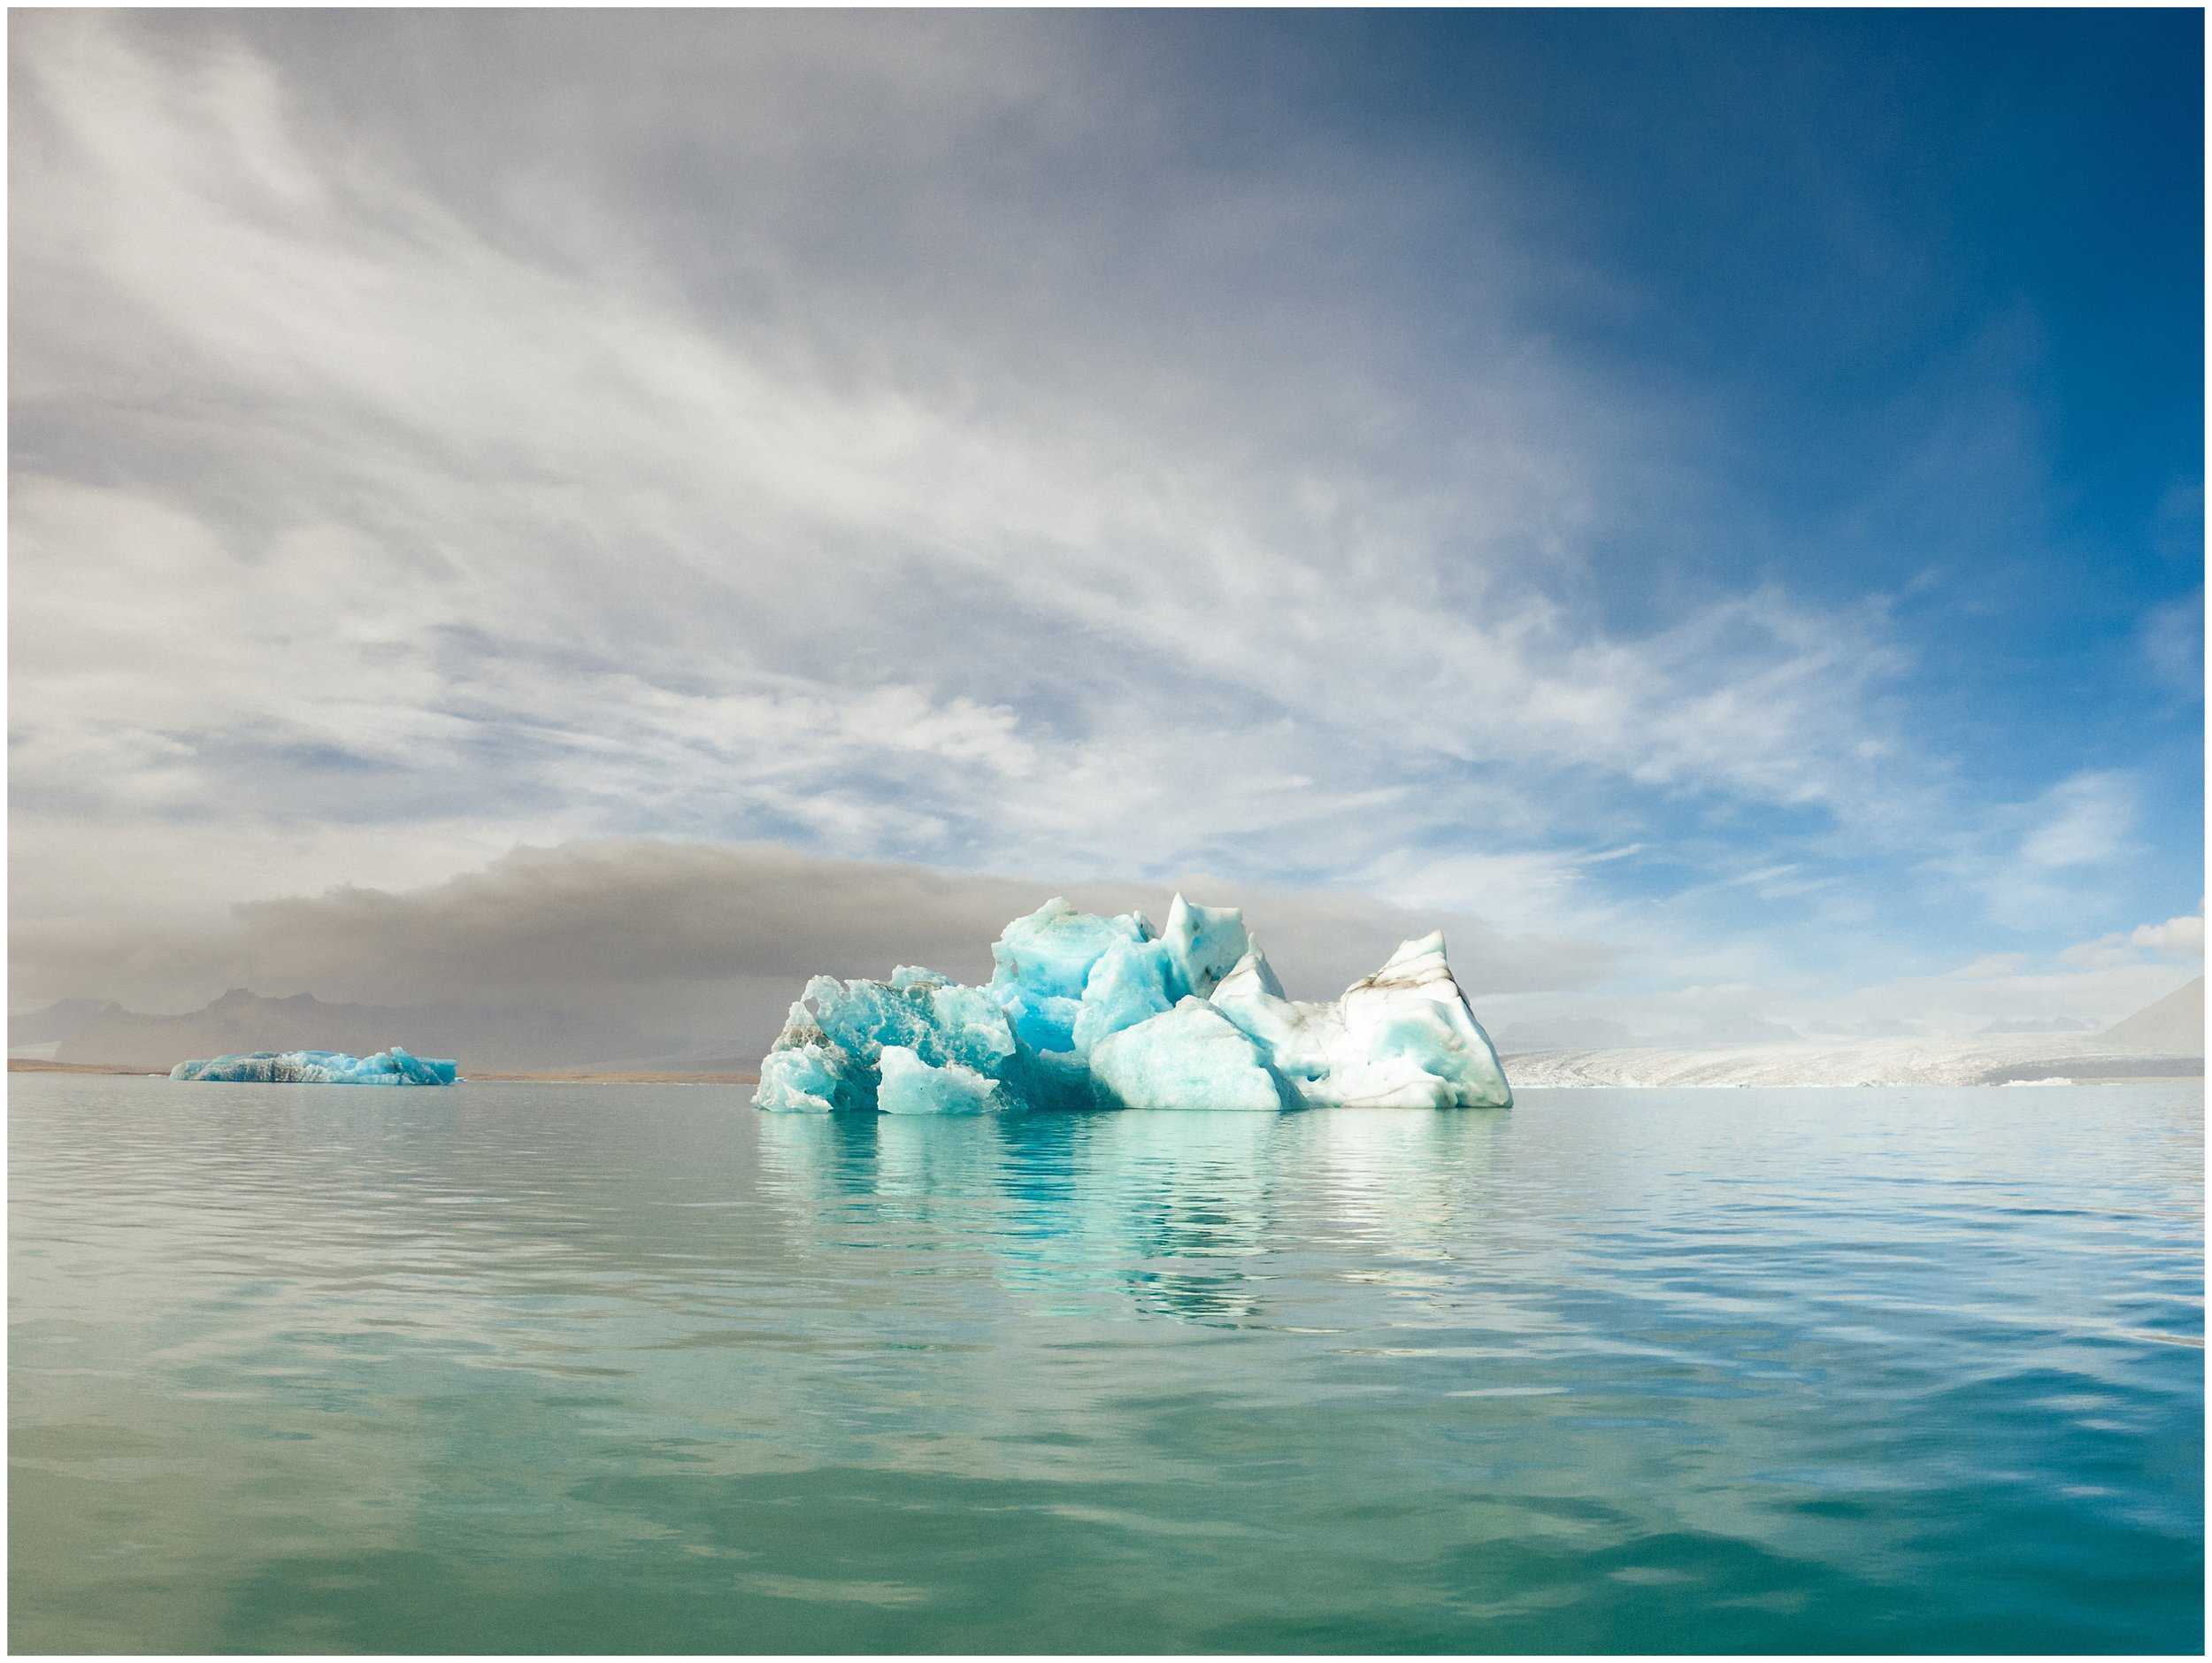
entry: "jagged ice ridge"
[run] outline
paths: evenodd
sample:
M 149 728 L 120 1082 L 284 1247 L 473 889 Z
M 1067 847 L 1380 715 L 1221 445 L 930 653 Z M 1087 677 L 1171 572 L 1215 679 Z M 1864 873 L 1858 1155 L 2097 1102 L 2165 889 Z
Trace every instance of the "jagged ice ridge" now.
M 456 1060 L 418 1058 L 396 1045 L 365 1059 L 341 1052 L 319 1051 L 237 1054 L 180 1062 L 171 1070 L 171 1080 L 259 1083 L 309 1083 L 382 1086 L 452 1086 L 457 1079 L 457 1064 Z
M 764 1064 L 754 1104 L 765 1111 L 960 1113 L 1021 1109 L 1210 1109 L 1271 1112 L 1306 1106 L 1510 1107 L 1512 1094 L 1495 1050 L 1451 973 L 1441 932 L 1404 943 L 1379 971 L 1328 1004 L 1292 1001 L 1244 925 L 1240 908 L 1192 905 L 1177 894 L 1159 933 L 1140 912 L 1109 917 L 1079 912 L 1059 897 L 1008 925 L 993 949 L 995 973 L 986 987 L 964 986 L 924 967 L 898 966 L 887 981 L 812 978 Z

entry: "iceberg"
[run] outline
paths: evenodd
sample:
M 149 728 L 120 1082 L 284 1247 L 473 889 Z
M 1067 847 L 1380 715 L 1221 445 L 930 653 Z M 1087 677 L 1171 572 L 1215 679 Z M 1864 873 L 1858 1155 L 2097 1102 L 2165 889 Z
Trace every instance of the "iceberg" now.
M 1510 1108 L 1513 1096 L 1496 1051 L 1452 973 L 1440 931 L 1404 943 L 1380 968 L 1329 1003 L 1292 1001 L 1235 907 L 1198 906 L 1176 895 L 1158 932 L 1141 912 L 1110 916 L 1080 912 L 1062 897 L 1008 924 L 992 950 L 995 974 L 984 987 L 964 986 L 925 967 L 898 966 L 886 981 L 812 978 L 762 1066 L 755 1106 L 781 1113 L 970 1113 L 1015 1110 L 1184 1109 L 1273 1112 L 1302 1107 Z
M 180 1062 L 168 1075 L 173 1081 L 269 1083 L 308 1083 L 382 1086 L 452 1086 L 458 1078 L 456 1060 L 417 1058 L 397 1045 L 365 1059 L 341 1052 L 313 1051 L 237 1054 Z

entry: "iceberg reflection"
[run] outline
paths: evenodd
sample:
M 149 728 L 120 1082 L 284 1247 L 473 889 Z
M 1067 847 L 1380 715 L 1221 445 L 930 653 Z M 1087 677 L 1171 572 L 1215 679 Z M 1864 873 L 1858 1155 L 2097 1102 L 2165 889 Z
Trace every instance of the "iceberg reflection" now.
M 1294 1303 L 1278 1297 L 1270 1261 L 1279 1242 L 1337 1243 L 1365 1248 L 1356 1282 L 1418 1297 L 1442 1289 L 1483 1234 L 1494 1151 L 1509 1124 L 1502 1117 L 1418 1114 L 1256 1116 L 1169 1112 L 1139 1114 L 909 1118 L 865 1114 L 763 1117 L 759 1128 L 763 1190 L 786 1212 L 787 1228 L 903 1251 L 983 1257 L 997 1286 L 1065 1293 L 1048 1308 L 1063 1314 L 1158 1313 L 1198 1321 L 1290 1327 L 1330 1326 L 1308 1265 L 1283 1284 L 1301 1290 Z

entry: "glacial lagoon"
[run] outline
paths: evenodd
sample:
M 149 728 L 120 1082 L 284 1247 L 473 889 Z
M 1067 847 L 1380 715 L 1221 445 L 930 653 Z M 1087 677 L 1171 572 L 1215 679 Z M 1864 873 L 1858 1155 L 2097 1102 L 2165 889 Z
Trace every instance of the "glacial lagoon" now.
M 11 1080 L 11 1635 L 16 1650 L 594 1651 L 2199 1650 L 2202 1640 L 2203 1105 L 2200 1087 L 1521 1092 L 1515 1110 L 938 1116 L 756 1114 L 743 1089 L 468 1084 L 422 1092 L 20 1074 Z

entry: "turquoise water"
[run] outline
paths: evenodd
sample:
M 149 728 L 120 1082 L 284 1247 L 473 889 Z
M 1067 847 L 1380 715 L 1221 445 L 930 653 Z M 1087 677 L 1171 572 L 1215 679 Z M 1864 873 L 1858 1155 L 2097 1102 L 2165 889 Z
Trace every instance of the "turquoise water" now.
M 2200 1650 L 2203 1634 L 2203 1114 L 2197 1088 L 1532 1093 L 1515 1112 L 874 1120 L 757 1117 L 722 1088 L 472 1086 L 409 1092 L 18 1074 L 10 1081 L 10 1642 L 16 1650 Z

